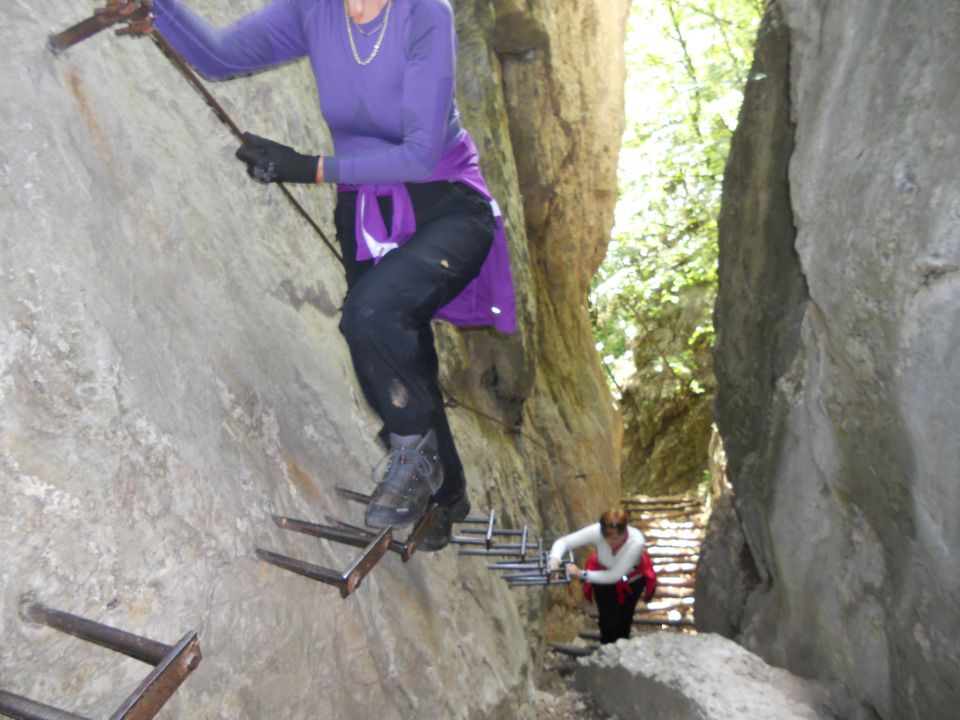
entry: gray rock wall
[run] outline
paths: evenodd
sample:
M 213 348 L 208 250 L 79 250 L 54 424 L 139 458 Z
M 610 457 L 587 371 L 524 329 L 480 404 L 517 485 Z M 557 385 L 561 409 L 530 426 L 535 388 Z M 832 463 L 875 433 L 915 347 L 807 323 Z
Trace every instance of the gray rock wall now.
M 355 596 L 341 602 L 335 590 L 258 562 L 252 555 L 257 545 L 342 570 L 353 551 L 279 531 L 269 519 L 273 512 L 322 522 L 327 513 L 357 522 L 361 511 L 335 496 L 336 483 L 367 491 L 381 451 L 372 439 L 379 424 L 362 401 L 337 324 L 344 284 L 335 259 L 274 188 L 253 184 L 233 156 L 236 142 L 150 41 L 97 36 L 55 58 L 44 49 L 46 35 L 84 17 L 92 9 L 45 0 L 13 0 L 0 9 L 0 186 L 0 633 L 0 687 L 91 716 L 108 715 L 145 675 L 145 667 L 24 622 L 17 614 L 24 596 L 170 643 L 191 627 L 199 631 L 205 660 L 163 711 L 172 718 L 308 718 L 321 708 L 333 718 L 528 717 L 543 617 L 539 595 L 512 594 L 475 560 L 460 560 L 452 550 L 402 563 L 388 555 Z M 541 525 L 540 504 L 561 513 L 550 522 L 565 529 L 576 510 L 615 492 L 617 428 L 602 379 L 586 394 L 581 385 L 546 389 L 542 373 L 600 378 L 572 345 L 544 358 L 537 341 L 543 303 L 533 284 L 516 161 L 531 149 L 511 145 L 509 102 L 493 39 L 496 17 L 490 4 L 458 2 L 461 111 L 482 153 L 485 173 L 506 214 L 519 294 L 521 331 L 511 338 L 438 326 L 445 384 L 465 405 L 451 410 L 476 511 L 495 506 L 503 523 Z M 210 86 L 241 127 L 317 152 L 329 148 L 308 66 L 300 62 L 274 72 Z M 609 76 L 604 63 L 562 69 L 559 60 L 550 66 L 597 94 L 595 101 L 615 113 L 623 84 L 590 89 L 593 74 Z M 622 2 L 583 36 L 623 73 L 619 45 L 601 39 L 625 9 Z M 578 335 L 588 336 L 584 278 L 581 294 L 548 301 Z M 310 213 L 332 237 L 330 189 L 293 188 Z M 198 0 L 192 5 L 216 23 L 262 3 Z M 590 225 L 567 225 L 569 243 L 612 223 L 612 199 L 593 208 Z M 613 183 L 619 134 L 588 170 Z M 559 33 L 586 4 L 577 2 L 560 13 Z M 602 464 L 606 475 L 587 482 L 577 471 Z M 521 426 L 524 436 L 506 434 L 502 423 Z M 564 409 L 574 395 L 578 411 Z
M 770 6 L 728 169 L 721 232 L 721 287 L 717 310 L 717 419 L 727 450 L 739 521 L 759 574 L 743 606 L 736 637 L 771 661 L 808 676 L 839 678 L 861 704 L 858 717 L 951 718 L 960 699 L 954 681 L 960 675 L 958 589 L 960 466 L 960 355 L 960 212 L 956 78 L 960 69 L 960 6 L 948 0 L 920 4 L 865 0 L 842 3 L 783 0 Z M 724 544 L 724 535 L 714 535 L 707 543 Z
M 773 667 L 740 646 L 718 635 L 706 633 L 695 635 L 663 632 L 646 635 L 602 646 L 599 651 L 578 661 L 576 680 L 578 685 L 590 691 L 602 709 L 616 717 L 660 717 L 672 720 L 754 720 L 761 717 L 782 720 L 828 720 L 841 716 L 828 689 L 821 684 L 797 677 L 780 668 Z

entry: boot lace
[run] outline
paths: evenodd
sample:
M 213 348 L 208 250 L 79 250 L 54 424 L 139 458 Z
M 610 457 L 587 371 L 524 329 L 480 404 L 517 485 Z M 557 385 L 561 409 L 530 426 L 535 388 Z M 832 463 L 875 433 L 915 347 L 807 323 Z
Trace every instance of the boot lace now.
M 439 478 L 434 478 L 434 463 L 439 460 L 435 457 L 431 457 L 413 448 L 398 447 L 390 449 L 374 468 L 372 473 L 374 482 L 382 480 L 384 489 L 392 494 L 408 498 L 416 496 L 417 491 L 416 483 L 410 482 L 414 477 L 418 477 L 422 480 L 428 482 L 431 493 L 435 493 L 439 488 L 441 483 Z M 382 475 L 379 472 L 386 465 Z

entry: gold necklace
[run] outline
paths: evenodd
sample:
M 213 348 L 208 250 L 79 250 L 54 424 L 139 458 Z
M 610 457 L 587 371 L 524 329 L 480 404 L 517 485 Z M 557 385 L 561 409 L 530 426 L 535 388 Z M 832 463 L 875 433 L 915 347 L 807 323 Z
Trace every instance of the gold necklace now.
M 353 35 L 352 28 L 351 18 L 347 4 L 347 0 L 344 0 L 344 7 L 349 43 L 354 57 L 357 63 L 362 66 L 368 65 L 377 55 L 386 32 L 393 0 L 388 0 L 387 7 L 380 30 L 380 34 L 369 57 L 365 60 L 360 57 L 356 47 Z M 371 34 L 377 30 L 374 30 L 369 33 Z
M 365 36 L 370 36 L 378 32 L 382 29 L 383 25 L 383 21 L 378 25 L 376 27 L 369 30 L 364 30 L 359 23 L 358 24 L 354 19 L 353 24 L 354 28 L 361 34 Z

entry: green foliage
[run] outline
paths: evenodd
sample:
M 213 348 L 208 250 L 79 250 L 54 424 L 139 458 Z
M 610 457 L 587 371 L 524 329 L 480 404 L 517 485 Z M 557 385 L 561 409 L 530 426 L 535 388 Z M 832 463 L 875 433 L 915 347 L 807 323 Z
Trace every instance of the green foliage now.
M 653 370 L 672 374 L 678 381 L 677 390 L 698 391 L 689 385 L 697 375 L 694 349 L 713 339 L 712 306 L 717 280 L 717 226 L 724 165 L 753 51 L 753 44 L 762 9 L 760 0 L 634 0 L 630 13 L 627 44 L 627 125 L 621 150 L 616 221 L 605 262 L 595 276 L 590 299 L 591 315 L 598 346 L 619 385 L 634 372 L 633 338 L 653 333 L 666 309 L 679 303 L 693 288 L 708 289 L 709 302 L 702 302 L 692 336 L 661 349 Z

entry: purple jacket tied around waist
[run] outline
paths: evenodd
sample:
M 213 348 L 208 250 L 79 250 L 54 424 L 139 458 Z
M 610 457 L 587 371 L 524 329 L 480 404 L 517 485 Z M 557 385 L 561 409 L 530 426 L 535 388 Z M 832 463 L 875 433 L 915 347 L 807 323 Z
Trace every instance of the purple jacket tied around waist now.
M 493 244 L 479 274 L 462 293 L 440 310 L 436 316 L 463 327 L 489 325 L 504 333 L 516 330 L 515 302 L 503 219 L 480 173 L 475 145 L 460 123 L 454 95 L 456 40 L 449 0 L 391 0 L 380 15 L 352 34 L 358 57 L 369 59 L 379 38 L 380 45 L 372 61 L 363 67 L 355 60 L 347 32 L 348 22 L 343 0 L 277 0 L 224 29 L 215 29 L 176 0 L 154 0 L 155 27 L 202 75 L 215 79 L 245 74 L 308 56 L 316 79 L 321 111 L 331 132 L 335 155 L 323 157 L 324 180 L 358 191 L 357 230 L 358 259 L 377 259 L 412 236 L 416 224 L 404 183 L 440 180 L 460 181 L 470 185 L 490 201 L 497 221 Z M 392 228 L 386 229 L 374 197 L 390 193 L 394 201 Z

